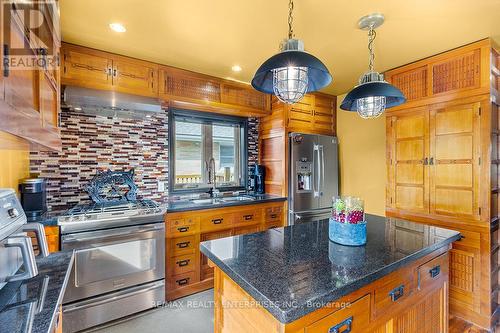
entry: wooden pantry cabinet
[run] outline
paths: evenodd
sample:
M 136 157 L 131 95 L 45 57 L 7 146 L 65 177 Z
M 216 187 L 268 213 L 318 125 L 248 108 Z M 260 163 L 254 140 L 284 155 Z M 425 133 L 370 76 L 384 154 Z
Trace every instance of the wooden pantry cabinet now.
M 498 202 L 499 166 L 499 117 L 498 94 L 500 73 L 498 69 L 500 57 L 491 40 L 487 39 L 386 72 L 387 80 L 402 90 L 408 99 L 407 103 L 387 111 L 386 116 L 387 187 L 386 192 L 386 215 L 414 220 L 460 231 L 464 237 L 461 241 L 455 242 L 450 253 L 450 313 L 488 329 L 493 328 L 499 317 L 499 277 L 498 250 L 499 246 L 498 219 L 500 214 Z
M 19 1 L 13 1 L 8 4 L 1 6 L 1 36 L 3 48 L 3 58 L 1 66 L 2 74 L 0 78 L 0 115 L 2 119 L 0 129 L 25 139 L 39 146 L 55 150 L 61 150 L 61 140 L 58 125 L 60 102 L 60 72 L 59 68 L 60 34 L 58 2 L 45 3 L 41 2 L 26 3 Z M 41 14 L 31 17 L 39 28 L 35 32 L 31 32 L 27 22 L 22 15 L 29 11 Z M 2 12 L 8 9 L 8 13 Z
M 200 242 L 231 236 L 246 234 L 283 226 L 285 215 L 285 202 L 271 202 L 258 204 L 217 208 L 192 211 L 167 213 L 165 222 L 166 226 L 166 300 L 172 300 L 208 289 L 213 288 L 214 269 L 210 266 L 207 258 L 200 253 L 199 246 Z
M 95 89 L 115 91 L 150 97 L 158 98 L 167 107 L 242 116 L 253 116 L 260 117 L 270 114 L 270 96 L 257 91 L 247 84 L 236 82 L 159 64 L 67 43 L 62 44 L 62 84 Z

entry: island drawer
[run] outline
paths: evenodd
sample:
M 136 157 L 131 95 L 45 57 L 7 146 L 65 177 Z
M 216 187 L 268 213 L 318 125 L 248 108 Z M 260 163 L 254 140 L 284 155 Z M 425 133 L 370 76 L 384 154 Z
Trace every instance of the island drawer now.
M 234 223 L 240 225 L 251 224 L 260 223 L 262 219 L 262 210 L 260 209 L 251 209 L 247 210 L 243 210 L 234 214 Z
M 440 280 L 441 277 L 448 275 L 449 263 L 449 258 L 447 252 L 433 259 L 422 265 L 418 269 L 418 289 L 421 290 L 425 289 L 432 284 L 435 280 Z
M 217 230 L 232 228 L 233 224 L 233 214 L 229 213 L 213 213 L 211 214 L 207 214 L 202 216 L 200 220 L 200 226 L 201 232 L 208 232 L 212 231 Z
M 196 270 L 195 269 L 195 254 L 189 254 L 180 256 L 174 257 L 172 257 L 169 262 L 168 269 L 168 275 L 170 276 L 182 274 Z
M 415 267 L 413 270 L 407 269 L 390 274 L 382 279 L 380 281 L 374 293 L 374 310 L 376 315 L 383 313 L 396 304 L 400 303 L 407 299 L 413 292 L 413 279 L 412 277 L 415 271 Z
M 349 332 L 353 333 L 360 332 L 364 332 L 370 321 L 370 295 L 367 295 L 354 302 L 349 306 L 336 311 L 320 320 L 313 323 L 305 328 L 305 333 L 326 332 L 335 332 L 339 333 L 344 332 Z
M 167 237 L 172 238 L 176 237 L 180 237 L 194 234 L 199 231 L 199 227 L 200 217 L 181 217 L 177 218 L 167 218 Z
M 275 206 L 269 207 L 265 209 L 265 222 L 267 223 L 271 223 L 279 221 L 281 221 L 283 212 L 283 208 L 282 205 L 280 206 Z
M 168 251 L 167 255 L 171 257 L 179 256 L 180 255 L 191 254 L 195 253 L 195 236 L 188 236 L 186 237 L 182 237 L 169 239 L 167 243 L 168 245 Z
M 187 273 L 171 277 L 171 278 L 167 279 L 168 289 L 169 287 L 168 291 L 171 292 L 172 290 L 188 286 L 197 282 L 195 278 L 195 272 L 191 272 Z

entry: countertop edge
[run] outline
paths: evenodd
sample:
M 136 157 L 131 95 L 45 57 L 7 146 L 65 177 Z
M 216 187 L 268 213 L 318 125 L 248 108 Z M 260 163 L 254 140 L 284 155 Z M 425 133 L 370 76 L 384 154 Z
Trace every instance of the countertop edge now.
M 282 202 L 287 200 L 287 197 L 275 197 L 277 198 L 255 199 L 257 200 L 242 201 L 230 202 L 218 204 L 200 205 L 194 205 L 189 207 L 171 208 L 167 208 L 166 214 L 171 213 L 202 210 L 209 209 L 217 209 L 227 207 L 242 206 L 258 204 L 272 202 Z
M 57 302 L 57 304 L 53 312 L 51 320 L 49 326 L 49 332 L 55 331 L 54 330 L 54 326 L 58 313 L 58 309 L 62 304 L 62 303 L 69 279 L 69 278 L 71 274 L 71 270 L 74 264 L 75 256 L 75 250 L 72 250 L 72 254 L 65 276 Z
M 337 290 L 335 295 L 328 294 L 320 296 L 310 300 L 306 300 L 298 307 L 287 312 L 282 311 L 278 307 L 274 306 L 274 303 L 263 295 L 250 284 L 237 274 L 221 260 L 214 255 L 209 249 L 205 247 L 203 243 L 200 243 L 200 251 L 205 255 L 246 292 L 252 297 L 263 304 L 271 304 L 264 308 L 268 311 L 279 321 L 283 324 L 288 324 L 303 317 L 317 309 L 318 308 L 309 308 L 312 310 L 304 312 L 302 306 L 308 302 L 312 302 L 324 304 L 334 301 L 351 293 L 374 281 L 383 277 L 410 263 L 422 258 L 438 249 L 449 245 L 455 241 L 461 239 L 461 234 L 457 232 L 457 234 L 410 255 L 379 270 L 355 281 L 350 285 Z

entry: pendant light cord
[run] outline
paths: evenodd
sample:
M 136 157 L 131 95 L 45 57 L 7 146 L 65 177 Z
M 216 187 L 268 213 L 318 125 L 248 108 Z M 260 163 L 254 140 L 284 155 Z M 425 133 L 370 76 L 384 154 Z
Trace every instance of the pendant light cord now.
M 368 45 L 369 55 L 369 71 L 372 72 L 374 71 L 374 58 L 375 58 L 373 50 L 373 44 L 376 37 L 376 33 L 372 26 L 370 26 L 369 33 L 368 32 L 369 41 Z
M 293 38 L 293 26 L 292 28 L 293 20 L 293 13 L 294 5 L 293 0 L 289 0 L 289 6 L 288 25 L 288 38 L 291 39 Z

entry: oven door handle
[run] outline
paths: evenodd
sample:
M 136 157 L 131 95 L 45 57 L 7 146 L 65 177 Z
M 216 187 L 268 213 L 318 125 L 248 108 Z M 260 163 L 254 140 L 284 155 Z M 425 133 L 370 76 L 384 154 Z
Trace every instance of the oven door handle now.
M 38 270 L 35 259 L 32 246 L 31 238 L 26 236 L 15 236 L 8 238 L 4 246 L 10 248 L 18 248 L 20 249 L 23 262 L 24 272 L 13 275 L 6 278 L 7 282 L 19 281 L 27 279 L 34 277 L 38 274 Z
M 24 225 L 23 224 L 22 231 L 27 232 L 33 232 L 35 235 L 38 244 L 39 252 L 40 252 L 38 256 L 43 258 L 48 256 L 49 252 L 44 227 L 42 224 L 38 223 L 28 223 Z
M 85 242 L 100 239 L 106 238 L 108 241 L 112 238 L 116 238 L 125 236 L 136 235 L 140 233 L 144 233 L 164 230 L 164 226 L 163 223 L 159 223 L 153 226 L 140 226 L 129 228 L 126 230 L 114 230 L 96 231 L 86 235 L 78 234 L 68 235 L 62 236 L 62 243 L 64 244 Z

